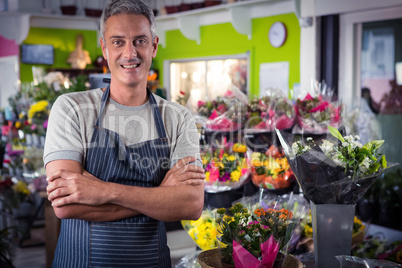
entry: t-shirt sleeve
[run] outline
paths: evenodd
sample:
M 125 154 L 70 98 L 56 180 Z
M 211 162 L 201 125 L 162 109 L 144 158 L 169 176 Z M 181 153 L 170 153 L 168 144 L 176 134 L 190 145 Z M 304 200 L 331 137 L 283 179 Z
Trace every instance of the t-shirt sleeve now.
M 187 108 L 183 108 L 179 113 L 176 109 L 172 109 L 176 112 L 178 122 L 177 129 L 177 137 L 175 141 L 173 138 L 171 149 L 172 149 L 171 156 L 171 167 L 179 160 L 185 157 L 192 156 L 196 157 L 195 165 L 202 167 L 202 161 L 200 156 L 199 139 L 199 134 L 195 122 L 194 118 Z
M 45 165 L 50 162 L 56 160 L 73 160 L 83 164 L 84 147 L 83 147 L 81 127 L 79 117 L 79 111 L 78 107 L 73 100 L 63 95 L 56 100 L 51 109 L 49 117 L 45 143 L 43 160 Z

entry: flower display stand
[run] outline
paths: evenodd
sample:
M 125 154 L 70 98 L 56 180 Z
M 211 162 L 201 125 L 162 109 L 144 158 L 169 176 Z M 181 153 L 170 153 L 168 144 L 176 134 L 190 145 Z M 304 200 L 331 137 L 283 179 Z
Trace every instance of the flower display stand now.
M 318 268 L 339 268 L 339 263 L 335 257 L 341 255 L 350 255 L 352 243 L 353 225 L 356 205 L 342 204 L 316 204 L 310 202 L 311 207 L 313 231 L 315 267 Z

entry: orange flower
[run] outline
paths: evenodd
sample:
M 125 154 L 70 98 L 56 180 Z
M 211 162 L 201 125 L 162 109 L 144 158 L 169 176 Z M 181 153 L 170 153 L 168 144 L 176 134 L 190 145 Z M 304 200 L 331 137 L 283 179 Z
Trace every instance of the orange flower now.
M 265 215 L 266 214 L 264 209 L 262 208 L 260 209 L 256 209 L 254 213 L 259 217 L 261 217 L 261 215 Z

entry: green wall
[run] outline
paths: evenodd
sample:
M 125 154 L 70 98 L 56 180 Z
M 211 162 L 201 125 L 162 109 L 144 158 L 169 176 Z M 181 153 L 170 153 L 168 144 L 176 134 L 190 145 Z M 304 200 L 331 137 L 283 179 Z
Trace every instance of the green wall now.
M 299 83 L 300 79 L 299 74 L 300 52 L 300 29 L 298 21 L 294 13 L 261 18 L 252 19 L 252 39 L 248 40 L 247 36 L 238 33 L 233 27 L 231 23 L 220 24 L 204 26 L 200 27 L 201 41 L 199 45 L 194 41 L 188 39 L 181 34 L 180 30 L 174 30 L 166 32 L 166 47 L 159 46 L 157 57 L 154 60 L 154 67 L 160 71 L 160 81 L 163 87 L 163 61 L 168 60 L 204 57 L 224 55 L 241 54 L 250 51 L 250 93 L 254 95 L 259 95 L 259 68 L 261 63 L 284 61 L 288 61 L 290 66 L 289 75 L 289 88 L 292 88 L 294 83 Z M 88 51 L 93 62 L 97 56 L 102 55 L 101 48 L 97 46 L 97 32 L 88 30 L 69 30 L 45 28 L 31 28 L 27 38 L 23 43 L 30 44 L 50 44 L 54 46 L 55 52 L 55 61 L 53 66 L 42 65 L 45 69 L 52 68 L 70 68 L 70 65 L 66 62 L 70 53 L 75 49 L 75 42 L 77 34 L 82 34 L 84 38 L 83 43 L 83 48 Z M 281 21 L 286 25 L 288 34 L 285 44 L 279 48 L 274 48 L 269 44 L 268 33 L 270 26 L 277 21 Z M 22 82 L 28 82 L 33 80 L 32 75 L 31 64 L 20 64 L 20 78 Z M 87 68 L 93 68 L 93 65 L 88 65 Z
M 83 35 L 83 49 L 88 51 L 93 63 L 96 58 L 102 54 L 101 48 L 97 46 L 97 32 L 89 30 L 68 30 L 62 29 L 40 28 L 30 28 L 29 34 L 23 43 L 28 44 L 49 44 L 54 46 L 54 64 L 50 66 L 48 65 L 34 65 L 44 67 L 46 70 L 50 68 L 71 68 L 71 65 L 67 63 L 68 56 L 76 47 L 76 37 L 79 33 Z M 29 82 L 33 80 L 32 73 L 32 64 L 26 64 L 20 63 L 20 78 L 21 82 Z M 93 64 L 86 66 L 86 68 L 94 68 Z
M 295 15 L 292 13 L 282 15 L 253 19 L 252 22 L 252 37 L 249 41 L 247 36 L 240 34 L 234 29 L 231 23 L 218 24 L 214 25 L 204 26 L 200 27 L 201 41 L 199 45 L 194 41 L 188 39 L 181 34 L 180 30 L 174 30 L 166 32 L 166 47 L 159 46 L 157 55 L 154 61 L 154 67 L 160 71 L 160 81 L 163 87 L 163 61 L 168 60 L 203 57 L 222 55 L 242 54 L 250 51 L 250 93 L 254 95 L 259 95 L 259 72 L 261 63 L 285 61 L 289 61 L 289 88 L 293 88 L 293 84 L 300 82 L 299 70 L 300 58 L 300 29 L 298 20 Z M 281 21 L 287 26 L 287 39 L 284 45 L 279 48 L 275 48 L 270 45 L 268 38 L 269 27 L 276 21 Z

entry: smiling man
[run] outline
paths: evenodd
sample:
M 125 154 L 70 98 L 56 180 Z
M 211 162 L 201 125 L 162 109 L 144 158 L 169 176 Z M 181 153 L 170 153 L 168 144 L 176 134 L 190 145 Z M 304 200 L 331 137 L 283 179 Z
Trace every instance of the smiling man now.
M 153 58 L 157 55 L 158 39 L 155 33 L 154 15 L 151 9 L 138 0 L 110 0 L 106 6 L 101 17 L 101 44 L 103 55 L 108 62 L 111 75 L 111 83 L 107 88 L 63 95 L 54 103 L 50 114 L 44 154 L 48 183 L 47 191 L 56 215 L 62 219 L 60 235 L 52 267 L 171 267 L 170 254 L 167 245 L 164 221 L 175 221 L 185 219 L 198 219 L 202 212 L 204 191 L 203 181 L 205 176 L 199 156 L 198 133 L 192 116 L 186 108 L 162 99 L 147 90 L 147 77 Z

